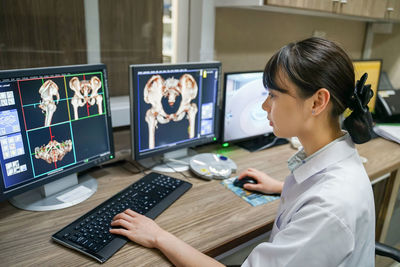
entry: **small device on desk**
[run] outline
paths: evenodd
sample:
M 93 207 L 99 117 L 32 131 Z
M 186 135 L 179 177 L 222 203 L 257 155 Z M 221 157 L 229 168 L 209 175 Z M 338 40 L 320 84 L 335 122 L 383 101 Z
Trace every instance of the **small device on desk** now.
M 131 209 L 150 218 L 154 219 L 193 186 L 190 183 L 158 173 L 150 173 L 90 211 L 56 233 L 52 236 L 53 240 L 66 246 L 76 250 L 103 263 L 107 260 L 127 242 L 127 239 L 121 236 L 113 235 L 109 231 L 111 221 L 115 215 L 128 209 Z
M 229 158 L 225 156 L 212 153 L 203 153 L 191 157 L 190 162 L 190 170 L 199 177 L 207 180 L 216 179 L 225 179 L 229 177 L 232 173 L 236 172 L 237 167 L 234 161 Z
M 392 84 L 386 72 L 382 72 L 378 90 L 377 95 L 376 105 L 375 112 L 373 115 L 374 120 L 378 123 L 400 123 L 400 89 L 396 89 Z
M 380 122 L 388 122 L 400 123 L 400 90 L 395 90 L 389 89 L 391 90 L 378 90 L 378 97 L 376 105 L 376 116 Z
M 256 184 L 258 183 L 256 179 L 255 179 L 251 177 L 247 176 L 240 179 L 236 178 L 233 182 L 233 185 L 240 188 L 244 189 L 250 192 L 264 194 L 264 193 L 252 190 L 246 189 L 244 187 L 245 184 Z M 275 194 L 269 194 L 272 195 L 277 195 Z
M 241 179 L 236 178 L 233 182 L 233 185 L 241 188 L 244 188 L 244 185 L 248 183 L 253 184 L 257 184 L 257 182 L 254 178 L 248 177 L 244 177 Z

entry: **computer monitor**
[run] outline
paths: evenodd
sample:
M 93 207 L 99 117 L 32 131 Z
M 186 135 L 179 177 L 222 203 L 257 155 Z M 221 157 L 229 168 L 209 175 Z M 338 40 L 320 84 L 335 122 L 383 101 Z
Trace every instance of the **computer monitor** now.
M 9 199 L 11 203 L 20 208 L 31 210 L 47 210 L 63 208 L 76 204 L 87 198 L 96 191 L 97 185 L 96 180 L 86 176 L 78 181 L 77 172 L 83 171 L 109 159 L 114 157 L 114 153 L 107 83 L 107 73 L 105 65 L 101 64 L 38 68 L 0 71 L 0 164 L 1 168 L 0 191 L 0 202 Z
M 273 134 L 273 129 L 270 125 L 267 116 L 267 112 L 262 109 L 262 104 L 268 96 L 268 92 L 263 84 L 263 71 L 247 71 L 245 72 L 225 73 L 223 109 L 224 113 L 222 139 L 224 143 L 229 142 L 234 143 L 251 151 L 259 150 L 273 145 L 278 140 Z
M 368 73 L 368 77 L 366 83 L 371 85 L 371 89 L 373 90 L 374 94 L 370 101 L 368 105 L 370 112 L 374 112 L 375 110 L 376 99 L 380 78 L 382 64 L 382 60 L 376 59 L 378 60 L 357 60 L 353 61 L 354 68 L 355 74 L 355 81 L 359 80 L 364 73 Z
M 161 171 L 181 171 L 188 168 L 188 148 L 215 141 L 218 137 L 219 115 L 218 95 L 221 66 L 220 62 L 205 62 L 203 63 L 131 65 L 130 70 L 131 129 L 132 137 L 132 158 L 139 161 L 143 165 Z

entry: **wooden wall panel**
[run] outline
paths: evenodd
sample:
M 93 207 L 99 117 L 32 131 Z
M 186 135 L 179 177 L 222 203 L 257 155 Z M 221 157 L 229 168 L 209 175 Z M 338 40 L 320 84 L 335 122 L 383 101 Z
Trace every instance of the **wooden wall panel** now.
M 0 0 L 0 69 L 9 69 L 79 64 L 87 64 L 87 52 L 84 4 L 84 0 Z M 109 0 L 99 0 L 100 38 L 101 62 L 108 66 L 110 96 L 129 95 L 128 65 L 136 63 L 149 63 L 162 62 L 162 28 L 163 0 L 121 0 L 117 1 Z
M 39 67 L 61 65 L 82 64 L 87 62 L 86 55 L 86 45 L 84 12 L 82 0 L 71 0 L 67 1 L 61 0 L 1 0 L 0 5 L 0 69 L 8 69 L 32 67 Z
M 121 0 L 117 1 L 109 0 L 99 0 L 100 27 L 101 43 L 101 60 L 108 66 L 110 95 L 113 96 L 129 94 L 129 83 L 128 66 L 132 64 L 157 63 L 162 62 L 162 24 L 163 4 L 163 0 Z

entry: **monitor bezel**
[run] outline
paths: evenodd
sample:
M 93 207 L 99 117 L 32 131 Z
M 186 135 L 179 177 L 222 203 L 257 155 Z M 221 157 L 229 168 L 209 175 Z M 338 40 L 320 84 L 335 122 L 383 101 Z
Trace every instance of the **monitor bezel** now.
M 227 79 L 229 75 L 241 74 L 256 73 L 262 73 L 265 71 L 263 70 L 251 70 L 247 71 L 242 71 L 228 72 L 224 73 L 224 82 L 222 103 L 221 122 L 221 135 L 220 139 L 222 143 L 235 143 L 249 140 L 268 135 L 269 134 L 273 133 L 273 131 L 267 132 L 263 133 L 265 134 L 260 134 L 237 139 L 225 140 L 225 125 L 226 105 L 226 92 L 227 94 L 226 85 Z
M 131 142 L 132 160 L 139 160 L 159 155 L 176 150 L 185 148 L 189 148 L 197 146 L 215 142 L 218 140 L 220 133 L 220 99 L 221 77 L 221 62 L 215 61 L 209 61 L 205 62 L 172 63 L 139 64 L 133 64 L 129 66 L 129 87 L 130 101 L 131 137 Z M 187 68 L 218 68 L 218 80 L 216 96 L 216 103 L 214 127 L 214 135 L 211 137 L 204 137 L 200 139 L 192 140 L 183 143 L 171 145 L 172 146 L 161 148 L 156 148 L 150 151 L 144 152 L 139 152 L 139 147 L 135 145 L 139 143 L 138 141 L 139 137 L 137 129 L 138 119 L 135 115 L 138 107 L 134 97 L 136 93 L 133 93 L 134 88 L 133 81 L 136 81 L 138 71 L 155 70 L 167 70 L 172 68 L 180 69 Z
M 380 64 L 378 80 L 376 91 L 374 94 L 378 94 L 377 93 L 379 89 L 380 82 L 382 73 L 383 61 L 382 59 L 378 59 L 374 58 L 375 59 L 356 59 L 352 60 L 353 64 L 355 62 L 371 62 L 376 61 L 380 62 Z M 376 107 L 377 95 L 375 98 L 375 102 L 373 106 L 374 106 L 373 111 L 372 109 L 371 113 L 375 113 L 375 109 Z M 368 83 L 368 78 L 366 83 L 367 85 Z
M 0 80 L 16 78 L 16 80 L 34 76 L 46 76 L 74 73 L 94 71 L 101 71 L 103 74 L 103 80 L 104 94 L 106 101 L 106 106 L 107 110 L 106 117 L 108 136 L 110 147 L 110 152 L 109 154 L 98 157 L 78 166 L 74 166 L 65 170 L 51 174 L 51 175 L 41 177 L 36 180 L 32 180 L 14 188 L 8 190 L 2 186 L 0 186 L 0 202 L 4 201 L 14 196 L 36 188 L 65 177 L 71 174 L 85 171 L 103 162 L 115 157 L 114 145 L 112 128 L 111 119 L 110 100 L 108 88 L 108 84 L 107 69 L 105 64 L 100 63 L 96 64 L 72 65 L 46 67 L 30 68 L 22 69 L 0 70 Z M 2 172 L 1 174 L 2 180 L 3 178 Z

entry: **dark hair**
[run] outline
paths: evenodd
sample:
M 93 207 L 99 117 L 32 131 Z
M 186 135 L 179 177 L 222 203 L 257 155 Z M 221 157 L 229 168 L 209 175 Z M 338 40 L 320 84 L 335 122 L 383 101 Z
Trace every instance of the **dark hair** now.
M 299 89 L 298 93 L 300 97 L 305 98 L 310 97 L 321 88 L 325 88 L 330 92 L 332 105 L 332 117 L 338 117 L 348 107 L 356 112 L 358 108 L 354 102 L 355 75 L 352 61 L 343 49 L 334 42 L 320 38 L 313 37 L 298 42 L 290 43 L 282 48 L 274 54 L 267 64 L 264 71 L 263 80 L 264 86 L 268 89 L 272 89 L 285 93 L 288 91 L 278 85 L 277 80 L 280 79 L 278 72 L 283 71 L 287 76 Z M 348 129 L 353 140 L 357 143 L 361 143 L 359 138 L 354 138 L 357 134 L 364 133 L 370 133 L 370 126 L 367 127 L 357 119 L 356 127 L 350 127 L 353 129 Z

